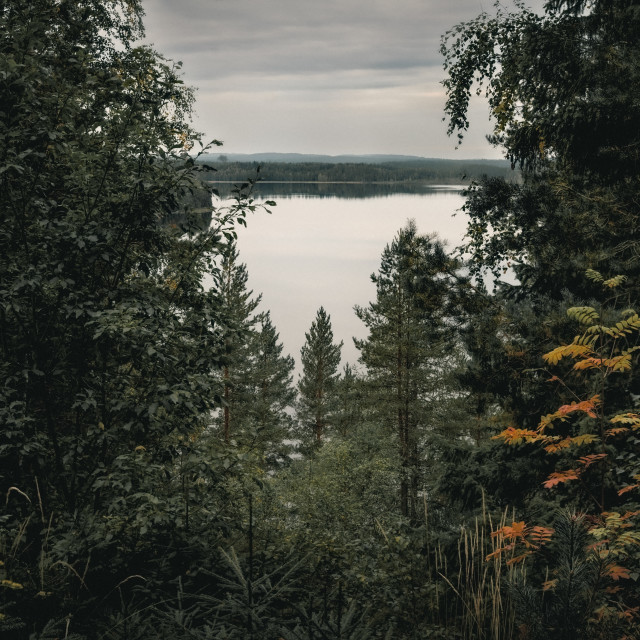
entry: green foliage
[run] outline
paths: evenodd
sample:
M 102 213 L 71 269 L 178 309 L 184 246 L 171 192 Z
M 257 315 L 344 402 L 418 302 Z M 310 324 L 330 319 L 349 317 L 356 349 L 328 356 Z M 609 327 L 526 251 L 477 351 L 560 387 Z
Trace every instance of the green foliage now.
M 495 17 L 484 13 L 474 20 L 456 27 L 444 35 L 442 47 L 448 77 L 444 82 L 448 97 L 446 108 L 450 132 L 462 132 L 468 127 L 467 112 L 474 82 L 479 81 L 478 92 L 487 95 L 494 124 L 494 142 L 505 147 L 511 160 L 530 168 L 542 166 L 549 158 L 578 171 L 589 171 L 596 175 L 632 176 L 636 174 L 639 160 L 637 138 L 640 115 L 636 90 L 637 84 L 639 45 L 636 37 L 640 16 L 636 1 L 613 3 L 605 0 L 590 3 L 548 2 L 544 16 L 538 16 L 517 3 L 515 12 L 509 13 L 498 7 Z
M 348 362 L 343 368 L 342 375 L 337 379 L 336 394 L 336 408 L 334 416 L 335 430 L 341 437 L 346 437 L 351 429 L 365 421 L 366 405 L 366 394 L 364 377 L 353 367 Z
M 472 273 L 481 279 L 489 270 L 496 280 L 508 273 L 510 282 L 497 282 L 493 293 L 469 299 L 470 322 L 464 336 L 472 361 L 462 380 L 468 384 L 484 422 L 512 445 L 512 452 L 499 452 L 489 443 L 466 455 L 477 471 L 475 483 L 440 483 L 450 493 L 461 487 L 472 497 L 482 485 L 492 500 L 509 500 L 529 521 L 529 514 L 538 520 L 560 503 L 587 512 L 590 526 L 601 518 L 596 571 L 586 570 L 584 544 L 575 544 L 569 554 L 562 527 L 585 537 L 584 523 L 565 518 L 558 526 L 558 544 L 546 552 L 549 569 L 558 573 L 557 593 L 535 593 L 544 579 L 534 573 L 512 590 L 523 637 L 632 637 L 635 630 L 631 609 L 638 603 L 633 587 L 623 583 L 630 572 L 602 565 L 604 557 L 626 558 L 635 573 L 637 554 L 618 540 L 621 523 L 628 529 L 637 512 L 637 501 L 623 497 L 633 493 L 637 439 L 623 428 L 631 428 L 629 408 L 637 406 L 638 380 L 632 366 L 636 358 L 637 307 L 638 123 L 637 77 L 639 8 L 637 2 L 547 2 L 542 17 L 517 4 L 514 13 L 498 7 L 495 12 L 454 28 L 443 38 L 450 132 L 462 134 L 468 125 L 467 114 L 474 83 L 487 97 L 495 126 L 492 140 L 514 164 L 523 167 L 522 183 L 510 184 L 498 179 L 483 180 L 471 189 L 465 208 L 470 217 L 466 246 Z M 604 590 L 608 579 L 618 581 L 619 600 L 616 606 Z M 619 496 L 614 489 L 619 477 L 629 483 Z M 540 368 L 543 354 L 554 375 Z M 615 508 L 611 516 L 598 512 Z M 543 488 L 536 485 L 546 476 Z
M 225 310 L 225 323 L 222 330 L 225 355 L 219 377 L 219 395 L 224 402 L 216 420 L 225 444 L 237 446 L 242 453 L 250 457 L 260 468 L 277 466 L 285 461 L 288 448 L 283 442 L 290 434 L 292 421 L 288 411 L 296 400 L 292 382 L 293 358 L 282 355 L 283 347 L 268 313 L 255 313 L 262 297 L 251 298 L 254 292 L 247 290 L 248 273 L 245 265 L 240 262 L 236 247 L 234 242 L 225 248 L 220 267 L 220 285 L 217 295 L 217 305 Z
M 8 500 L 2 519 L 1 549 L 8 579 L 25 587 L 8 602 L 8 611 L 28 622 L 28 633 L 53 633 L 50 621 L 69 615 L 65 635 L 89 628 L 92 613 L 114 602 L 119 584 L 146 581 L 149 594 L 199 546 L 190 536 L 198 532 L 211 542 L 222 528 L 219 516 L 201 506 L 202 488 L 218 486 L 223 472 L 219 453 L 203 439 L 215 401 L 215 370 L 223 361 L 224 310 L 217 303 L 215 291 L 204 291 L 201 280 L 209 273 L 217 284 L 216 262 L 223 243 L 233 236 L 233 222 L 244 215 L 242 199 L 208 217 L 188 209 L 188 195 L 202 190 L 189 150 L 199 140 L 187 124 L 193 93 L 182 85 L 177 68 L 147 48 L 134 46 L 133 37 L 141 32 L 138 2 L 36 2 L 5 2 L 0 12 L 0 57 L 2 93 L 0 172 L 0 336 L 2 388 L 0 392 L 0 491 Z
M 637 625 L 629 624 L 630 620 L 623 612 L 624 608 L 613 606 L 611 600 L 616 589 L 607 585 L 608 564 L 594 547 L 588 519 L 585 515 L 563 510 L 557 514 L 553 522 L 554 530 L 553 540 L 545 554 L 545 579 L 539 587 L 532 587 L 532 578 L 512 580 L 508 587 L 516 612 L 517 623 L 521 633 L 532 639 L 555 638 L 559 640 L 581 637 L 614 638 L 635 632 Z
M 241 364 L 245 357 L 246 343 L 250 331 L 257 319 L 253 314 L 260 302 L 260 295 L 255 299 L 251 298 L 253 292 L 247 290 L 248 273 L 244 264 L 238 262 L 238 252 L 234 242 L 225 247 L 220 268 L 220 289 L 218 293 L 218 304 L 225 307 L 228 319 L 224 331 L 225 358 L 223 367 L 220 394 L 225 402 L 222 412 L 222 430 L 225 443 L 229 443 L 232 435 L 236 436 L 236 421 L 232 409 L 237 395 L 231 391 L 238 379 L 242 377 Z

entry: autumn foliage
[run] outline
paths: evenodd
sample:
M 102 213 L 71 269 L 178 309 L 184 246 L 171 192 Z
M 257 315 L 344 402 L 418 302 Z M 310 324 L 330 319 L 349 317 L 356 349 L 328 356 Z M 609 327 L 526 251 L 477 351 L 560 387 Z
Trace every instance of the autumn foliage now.
M 605 509 L 605 483 L 626 482 L 614 491 L 618 498 L 634 493 L 640 486 L 640 475 L 632 457 L 616 456 L 614 452 L 621 448 L 610 446 L 613 442 L 640 430 L 640 415 L 633 412 L 618 413 L 608 418 L 602 394 L 594 394 L 584 399 L 577 399 L 542 417 L 536 429 L 521 429 L 510 426 L 494 437 L 509 445 L 531 445 L 540 447 L 549 455 L 562 455 L 562 460 L 574 459 L 570 468 L 558 468 L 550 473 L 542 483 L 545 489 L 557 489 L 563 484 L 576 481 L 587 487 L 595 509 L 585 515 L 591 542 L 586 549 L 598 571 L 600 578 L 616 583 L 622 580 L 637 580 L 637 550 L 640 545 L 640 533 L 637 529 L 640 510 L 628 508 L 619 499 L 614 510 Z M 571 368 L 575 372 L 591 372 L 595 380 L 582 379 L 582 384 L 604 387 L 604 381 L 612 375 L 629 372 L 632 365 L 632 354 L 639 347 L 628 345 L 628 338 L 640 332 L 640 325 L 637 314 L 630 310 L 624 311 L 622 320 L 610 326 L 604 325 L 595 309 L 588 307 L 569 308 L 568 315 L 581 323 L 584 329 L 570 344 L 557 347 L 542 357 L 548 365 L 558 365 L 565 357 L 575 360 Z M 497 529 L 492 534 L 499 542 L 499 546 L 487 559 L 505 557 L 507 564 L 522 562 L 553 540 L 553 530 L 519 521 Z M 639 607 L 627 605 L 621 596 L 624 591 L 610 585 L 603 587 L 608 599 L 607 607 L 629 620 L 635 619 Z M 624 283 L 624 278 L 600 279 L 604 287 L 611 289 Z M 554 590 L 558 580 L 548 579 L 542 583 L 542 591 Z M 567 386 L 559 377 L 554 375 L 548 380 Z M 597 282 L 597 271 L 588 275 Z M 590 451 L 581 455 L 582 448 Z M 597 615 L 604 615 L 602 608 Z

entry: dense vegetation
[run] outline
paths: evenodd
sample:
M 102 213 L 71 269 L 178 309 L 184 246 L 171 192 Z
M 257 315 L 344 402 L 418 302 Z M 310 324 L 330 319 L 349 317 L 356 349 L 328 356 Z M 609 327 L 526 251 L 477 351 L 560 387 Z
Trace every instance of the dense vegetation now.
M 463 136 L 473 82 L 483 81 L 495 123 L 495 141 L 522 171 L 521 181 L 488 176 L 469 189 L 467 245 L 458 257 L 408 223 L 383 250 L 375 282 L 377 299 L 355 311 L 370 333 L 359 343 L 360 365 L 339 370 L 340 348 L 323 307 L 312 320 L 301 355 L 303 370 L 297 385 L 269 313 L 258 313 L 259 296 L 247 289 L 247 273 L 235 246 L 235 228 L 256 205 L 240 186 L 225 206 L 203 214 L 202 166 L 193 157 L 200 138 L 188 126 L 192 95 L 173 64 L 134 42 L 142 30 L 138 0 L 7 0 L 0 5 L 0 350 L 0 630 L 5 638 L 360 640 L 368 638 L 614 639 L 639 637 L 640 559 L 640 429 L 638 359 L 640 159 L 640 3 L 636 0 L 549 0 L 542 18 L 521 8 L 459 25 L 444 38 L 450 130 Z M 483 285 L 487 272 L 497 279 L 492 292 Z M 499 280 L 510 269 L 516 284 Z

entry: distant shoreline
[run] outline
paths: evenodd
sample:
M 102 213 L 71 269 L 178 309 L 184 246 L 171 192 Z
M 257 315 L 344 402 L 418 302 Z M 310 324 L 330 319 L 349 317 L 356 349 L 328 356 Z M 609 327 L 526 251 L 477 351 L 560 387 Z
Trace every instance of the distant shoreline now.
M 264 184 L 299 185 L 344 185 L 413 187 L 425 185 L 434 186 L 468 185 L 475 180 L 480 180 L 485 177 L 503 179 L 509 181 L 518 180 L 520 172 L 512 171 L 509 164 L 504 162 L 477 162 L 431 161 L 426 160 L 417 162 L 413 161 L 380 163 L 294 163 L 272 162 L 257 163 L 220 161 L 211 163 L 202 163 L 201 176 L 204 181 L 220 185 L 253 182 Z
M 438 182 L 430 183 L 423 180 L 407 180 L 385 181 L 368 181 L 364 180 L 358 181 L 338 181 L 330 180 L 326 181 L 316 180 L 303 180 L 299 181 L 291 180 L 257 180 L 255 184 L 310 184 L 314 185 L 321 184 L 325 185 L 338 184 L 369 185 L 383 185 L 422 184 L 433 188 L 454 189 L 464 190 L 468 186 L 458 183 L 451 183 L 447 184 Z M 206 180 L 206 184 L 237 184 L 240 180 Z

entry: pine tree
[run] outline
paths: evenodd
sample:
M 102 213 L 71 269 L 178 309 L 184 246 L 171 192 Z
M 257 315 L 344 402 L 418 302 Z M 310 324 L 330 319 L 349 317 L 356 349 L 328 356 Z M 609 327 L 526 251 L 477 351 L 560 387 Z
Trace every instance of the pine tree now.
M 314 446 L 319 446 L 326 434 L 327 427 L 331 425 L 336 403 L 336 383 L 339 377 L 338 368 L 341 356 L 342 341 L 335 345 L 330 317 L 321 306 L 308 332 L 305 335 L 306 341 L 301 350 L 301 358 L 303 371 L 298 383 L 299 397 L 298 414 L 303 426 L 303 440 L 309 438 L 309 432 L 313 433 Z
M 451 348 L 451 325 L 447 313 L 453 297 L 456 264 L 446 253 L 442 244 L 432 237 L 419 235 L 415 223 L 411 220 L 384 250 L 379 271 L 371 277 L 377 288 L 377 299 L 366 308 L 356 307 L 356 314 L 369 328 L 369 338 L 354 341 L 361 352 L 361 362 L 367 367 L 367 381 L 371 397 L 375 399 L 375 410 L 381 423 L 392 425 L 396 435 L 400 464 L 400 506 L 402 514 L 414 518 L 417 513 L 417 501 L 421 478 L 420 448 L 422 436 L 429 425 L 430 392 L 440 383 L 446 355 Z
M 337 383 L 336 391 L 337 399 L 337 404 L 334 421 L 336 431 L 343 437 L 348 437 L 349 433 L 362 422 L 364 411 L 362 380 L 357 371 L 347 362 L 343 368 L 343 372 Z
M 248 275 L 246 265 L 238 261 L 239 256 L 235 243 L 231 243 L 226 248 L 220 267 L 220 278 L 219 303 L 226 309 L 228 319 L 224 332 L 224 340 L 226 357 L 222 371 L 222 379 L 221 383 L 223 400 L 222 419 L 223 438 L 226 443 L 230 442 L 235 422 L 233 407 L 244 401 L 237 397 L 237 384 L 246 377 L 246 371 L 242 368 L 246 366 L 249 332 L 257 321 L 257 317 L 253 315 L 261 300 L 261 296 L 252 299 L 253 291 L 247 289 Z
M 242 432 L 238 435 L 242 446 L 255 453 L 261 462 L 269 467 L 279 466 L 284 462 L 289 449 L 285 442 L 291 435 L 292 421 L 290 410 L 295 400 L 295 391 L 293 385 L 293 372 L 295 365 L 293 358 L 288 355 L 283 355 L 283 347 L 276 329 L 271 320 L 269 312 L 260 315 L 242 353 L 245 357 L 244 361 L 239 363 L 239 372 L 236 378 L 235 394 L 237 398 L 234 408 L 234 422 Z

